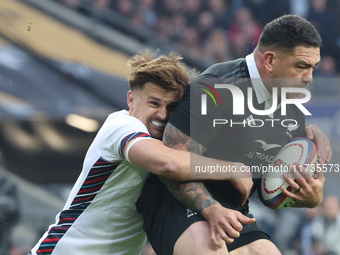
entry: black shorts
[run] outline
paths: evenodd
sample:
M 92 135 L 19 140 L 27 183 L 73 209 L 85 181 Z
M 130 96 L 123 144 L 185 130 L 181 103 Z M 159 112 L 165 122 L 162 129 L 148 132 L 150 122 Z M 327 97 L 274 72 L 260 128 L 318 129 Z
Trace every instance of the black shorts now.
M 198 221 L 205 221 L 205 218 L 201 214 L 194 212 L 176 200 L 160 181 L 159 181 L 157 176 L 150 176 L 143 189 L 140 202 L 144 219 L 144 230 L 147 234 L 148 239 L 157 254 L 158 255 L 172 255 L 173 248 L 177 240 L 184 231 L 192 224 Z M 256 223 L 249 224 L 243 224 L 243 229 L 240 233 L 240 237 L 234 239 L 233 244 L 227 244 L 228 252 L 259 239 L 270 239 L 269 235 L 262 230 Z M 250 214 L 245 213 L 245 215 L 251 218 L 254 217 Z

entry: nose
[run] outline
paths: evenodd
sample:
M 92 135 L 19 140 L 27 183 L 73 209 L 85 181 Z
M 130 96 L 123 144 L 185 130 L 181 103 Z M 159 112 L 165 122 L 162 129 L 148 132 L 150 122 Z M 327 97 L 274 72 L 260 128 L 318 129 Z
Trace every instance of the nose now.
M 313 82 L 313 70 L 312 68 L 308 68 L 310 69 L 306 70 L 306 72 L 302 78 L 302 82 L 307 85 Z
M 162 120 L 166 120 L 168 115 L 168 112 L 166 107 L 161 107 L 158 112 L 157 116 Z

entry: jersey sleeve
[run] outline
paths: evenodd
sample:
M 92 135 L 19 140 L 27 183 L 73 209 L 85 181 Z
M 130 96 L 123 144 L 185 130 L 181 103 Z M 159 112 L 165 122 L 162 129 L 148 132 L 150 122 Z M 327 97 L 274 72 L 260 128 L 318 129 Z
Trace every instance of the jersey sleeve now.
M 202 76 L 192 82 L 186 91 L 178 107 L 177 107 L 169 121 L 171 124 L 200 144 L 207 147 L 216 139 L 223 125 L 216 125 L 216 122 L 230 119 L 232 106 L 232 97 L 230 91 L 225 89 L 215 89 L 215 84 L 222 84 L 222 81 L 212 76 Z
M 130 163 L 128 156 L 128 153 L 131 147 L 137 142 L 144 139 L 152 139 L 145 125 L 140 121 L 136 118 L 131 116 L 122 116 L 114 119 L 106 121 L 96 137 L 94 146 L 95 146 L 97 151 L 104 159 L 112 161 L 115 160 L 126 160 Z M 126 149 L 125 153 L 126 157 L 125 158 L 123 154 L 125 148 Z

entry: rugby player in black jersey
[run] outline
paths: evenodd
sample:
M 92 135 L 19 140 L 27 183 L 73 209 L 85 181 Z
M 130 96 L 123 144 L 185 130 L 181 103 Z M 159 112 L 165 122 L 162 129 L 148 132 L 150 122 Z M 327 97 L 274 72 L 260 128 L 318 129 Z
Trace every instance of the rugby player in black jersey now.
M 314 26 L 304 19 L 294 15 L 285 15 L 267 24 L 261 36 L 259 43 L 253 53 L 245 58 L 213 65 L 194 80 L 166 127 L 162 141 L 169 147 L 186 150 L 214 158 L 243 163 L 248 166 L 259 166 L 268 165 L 281 148 L 293 137 L 304 137 L 316 141 L 320 163 L 329 162 L 332 155 L 329 139 L 314 125 L 305 125 L 305 117 L 301 110 L 294 104 L 287 105 L 286 115 L 281 114 L 280 100 L 282 87 L 305 88 L 313 79 L 312 72 L 320 60 L 321 39 Z M 235 184 L 229 181 L 177 182 L 161 177 L 162 182 L 155 176 L 151 176 L 144 187 L 141 198 L 144 220 L 144 228 L 153 247 L 158 255 L 170 254 L 230 254 L 234 255 L 261 254 L 281 254 L 270 238 L 256 223 L 242 224 L 242 214 L 251 218 L 248 205 L 248 197 L 255 191 L 259 178 L 254 178 L 253 183 L 248 180 Z M 314 207 L 322 202 L 324 179 L 321 171 L 315 180 L 305 172 L 300 173 L 293 173 L 297 179 L 296 183 L 285 174 L 284 178 L 296 193 L 281 189 L 286 195 L 298 201 L 296 207 Z M 267 115 L 255 115 L 245 103 L 242 115 L 234 115 L 233 103 L 235 99 L 229 89 L 220 89 L 214 94 L 222 100 L 218 104 L 209 99 L 202 103 L 202 89 L 211 89 L 216 84 L 233 84 L 239 88 L 247 99 L 248 88 L 252 88 L 252 107 L 259 110 L 269 110 L 274 103 L 274 112 Z M 299 98 L 301 93 L 289 93 L 286 98 Z M 273 103 L 275 91 L 277 87 L 278 102 Z M 255 127 L 258 122 L 263 123 L 262 127 Z

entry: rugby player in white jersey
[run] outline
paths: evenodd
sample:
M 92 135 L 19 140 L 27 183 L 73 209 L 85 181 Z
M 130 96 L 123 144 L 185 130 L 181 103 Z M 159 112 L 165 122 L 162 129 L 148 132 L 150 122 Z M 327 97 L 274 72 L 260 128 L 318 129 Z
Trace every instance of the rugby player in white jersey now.
M 154 59 L 148 52 L 135 56 L 128 61 L 131 71 L 128 79 L 131 89 L 127 95 L 129 111 L 124 110 L 113 113 L 107 118 L 87 152 L 81 173 L 73 188 L 63 209 L 56 217 L 56 222 L 50 227 L 31 251 L 31 254 L 75 255 L 79 254 L 84 255 L 140 254 L 146 238 L 143 228 L 142 215 L 138 213 L 136 203 L 149 172 L 182 181 L 190 180 L 190 153 L 165 147 L 160 140 L 162 137 L 165 126 L 189 82 L 189 76 L 184 66 L 180 61 L 181 57 L 173 53 L 168 56 L 161 56 Z M 210 174 L 208 179 L 230 179 L 246 199 L 249 194 L 252 181 L 250 173 L 244 173 L 244 178 L 238 178 L 235 173 Z M 208 164 L 231 165 L 240 168 L 242 164 L 209 159 L 198 155 L 191 155 L 191 159 L 195 158 L 195 162 L 200 165 Z M 240 213 L 237 220 L 246 223 L 252 223 L 255 219 L 250 219 Z

